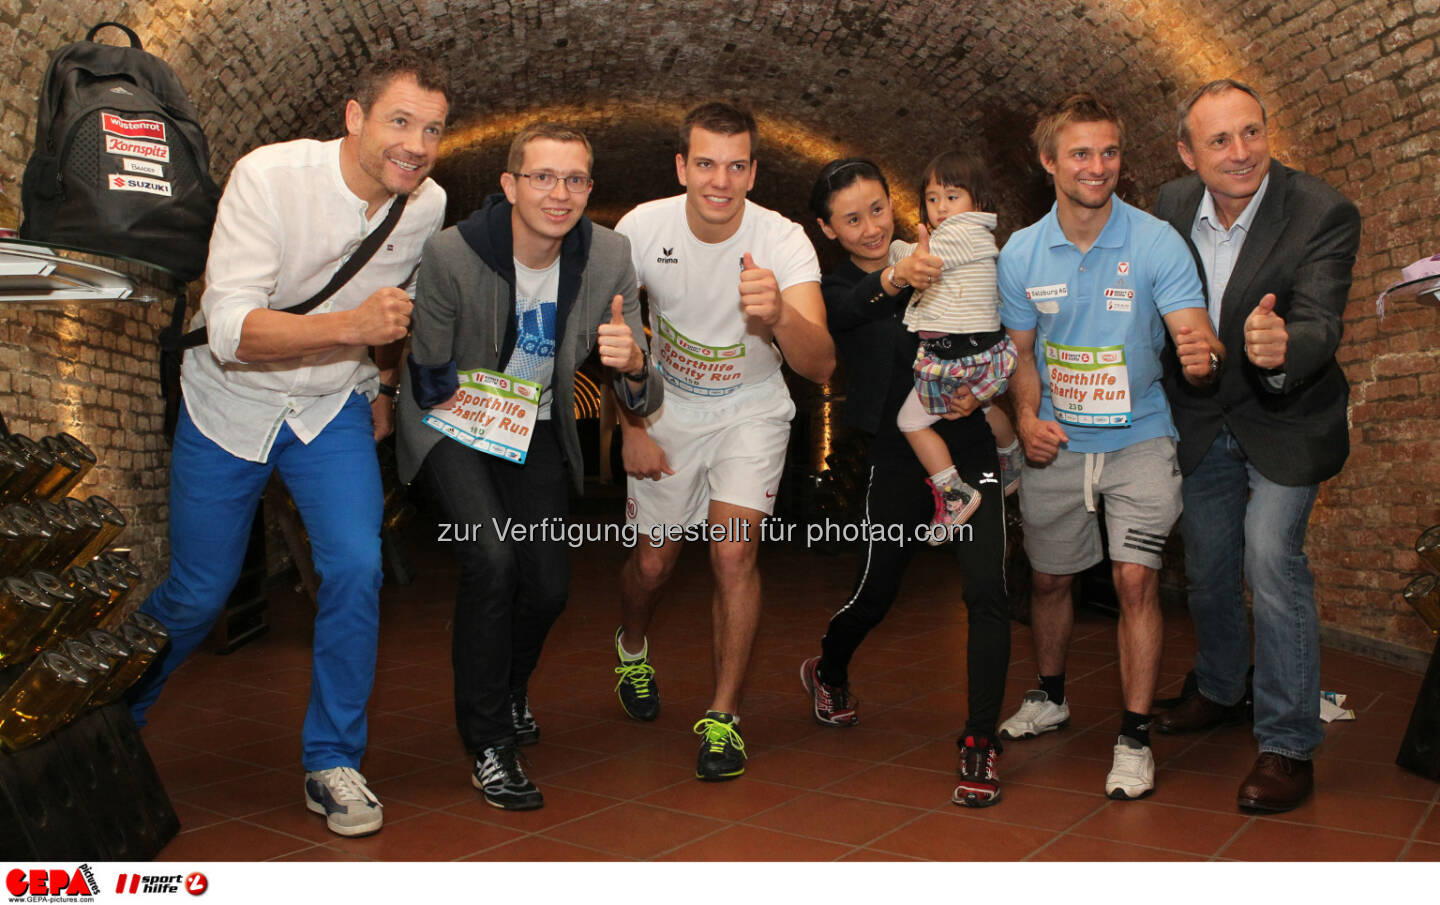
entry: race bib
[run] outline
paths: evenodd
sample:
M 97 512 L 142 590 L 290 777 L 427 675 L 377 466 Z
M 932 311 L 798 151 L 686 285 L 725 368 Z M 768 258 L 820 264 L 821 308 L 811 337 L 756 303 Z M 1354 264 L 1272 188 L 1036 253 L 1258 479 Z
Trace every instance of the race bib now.
M 1131 394 L 1123 345 L 1096 347 L 1066 346 L 1046 341 L 1043 345 L 1052 405 L 1057 422 L 1078 426 L 1101 427 L 1128 426 L 1131 422 Z
M 743 360 L 746 351 L 744 342 L 728 346 L 709 346 L 691 339 L 678 331 L 662 316 L 658 316 L 657 357 L 664 379 L 679 389 L 694 395 L 715 397 L 728 395 L 741 387 L 743 375 Z
M 459 384 L 454 405 L 449 411 L 431 410 L 423 416 L 422 423 L 471 448 L 519 464 L 525 462 L 533 432 L 538 420 L 538 410 L 542 387 L 538 383 L 483 369 L 458 372 Z

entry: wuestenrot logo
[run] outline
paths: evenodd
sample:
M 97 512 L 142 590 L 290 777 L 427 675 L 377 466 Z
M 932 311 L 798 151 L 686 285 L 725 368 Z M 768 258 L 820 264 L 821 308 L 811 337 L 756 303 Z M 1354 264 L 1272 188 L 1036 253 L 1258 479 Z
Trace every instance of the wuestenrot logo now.
M 71 871 L 61 868 L 27 870 L 15 868 L 7 872 L 5 880 L 6 889 L 12 899 L 51 897 L 65 897 L 69 900 L 93 900 L 97 889 L 95 877 L 89 865 L 81 863 Z

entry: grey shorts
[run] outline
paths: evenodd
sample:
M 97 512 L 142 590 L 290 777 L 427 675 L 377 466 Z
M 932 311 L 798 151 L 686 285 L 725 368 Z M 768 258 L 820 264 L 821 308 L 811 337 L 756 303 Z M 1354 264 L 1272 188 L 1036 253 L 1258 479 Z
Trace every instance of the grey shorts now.
M 1019 494 L 1026 553 L 1035 571 L 1062 576 L 1083 571 L 1102 560 L 1099 526 L 1094 501 L 1103 498 L 1110 557 L 1113 561 L 1137 563 L 1157 570 L 1161 564 L 1161 551 L 1181 511 L 1181 478 L 1174 439 L 1159 436 L 1110 453 L 1081 453 L 1062 450 L 1054 461 L 1043 467 L 1024 466 Z

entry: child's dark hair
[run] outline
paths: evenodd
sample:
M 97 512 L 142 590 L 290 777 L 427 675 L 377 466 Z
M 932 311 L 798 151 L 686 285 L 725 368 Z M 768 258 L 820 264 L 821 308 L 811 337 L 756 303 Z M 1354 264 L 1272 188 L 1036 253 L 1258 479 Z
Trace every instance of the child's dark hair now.
M 849 187 L 862 178 L 878 181 L 888 197 L 889 193 L 888 182 L 876 164 L 864 158 L 852 157 L 830 161 L 823 169 L 812 189 L 810 200 L 810 208 L 817 218 L 828 223 L 833 211 L 831 201 L 834 194 Z
M 923 172 L 919 180 L 918 191 L 923 213 L 927 189 L 932 181 L 942 186 L 963 188 L 968 191 L 977 211 L 996 212 L 996 207 L 988 176 L 979 157 L 970 153 L 955 151 L 947 151 L 932 159 Z

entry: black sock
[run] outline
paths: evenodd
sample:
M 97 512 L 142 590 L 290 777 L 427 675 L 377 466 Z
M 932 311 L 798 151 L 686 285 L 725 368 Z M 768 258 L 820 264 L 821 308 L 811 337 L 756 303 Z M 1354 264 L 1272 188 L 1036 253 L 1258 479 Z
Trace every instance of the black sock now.
M 1133 739 L 1145 747 L 1150 745 L 1149 733 L 1151 717 L 1147 714 L 1142 714 L 1126 710 L 1122 714 L 1122 725 L 1119 734 Z
M 1065 672 L 1052 676 L 1039 675 L 1040 690 L 1044 691 L 1052 703 L 1059 705 L 1065 703 Z

